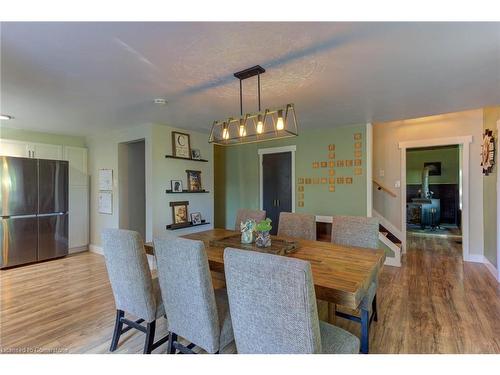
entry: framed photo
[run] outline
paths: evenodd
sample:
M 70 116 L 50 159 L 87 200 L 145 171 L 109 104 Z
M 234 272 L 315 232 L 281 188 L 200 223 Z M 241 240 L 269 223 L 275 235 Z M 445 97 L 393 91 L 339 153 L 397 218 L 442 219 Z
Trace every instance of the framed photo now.
M 192 225 L 198 225 L 202 223 L 201 213 L 197 212 L 190 214 L 191 218 L 191 221 Z
M 110 191 L 100 191 L 98 194 L 98 209 L 99 213 L 106 214 L 112 214 L 113 212 L 113 205 L 112 192 Z
M 173 156 L 191 159 L 190 136 L 189 134 L 178 132 L 172 131 L 172 152 Z
M 201 158 L 201 153 L 199 149 L 191 149 L 191 158 L 195 160 L 200 160 Z
M 170 206 L 172 207 L 172 227 L 180 227 L 184 226 L 189 223 L 188 216 L 188 207 L 187 207 L 189 203 L 188 201 L 177 201 L 175 202 L 170 202 Z
M 99 183 L 99 190 L 108 191 L 114 190 L 113 189 L 113 170 L 111 169 L 100 169 L 99 172 L 99 179 L 98 177 Z
M 190 170 L 186 170 L 187 175 L 187 179 L 188 189 L 186 190 L 193 191 L 202 191 L 201 178 L 201 171 Z
M 178 193 L 182 193 L 183 191 L 183 184 L 181 180 L 171 180 L 171 188 L 172 192 Z

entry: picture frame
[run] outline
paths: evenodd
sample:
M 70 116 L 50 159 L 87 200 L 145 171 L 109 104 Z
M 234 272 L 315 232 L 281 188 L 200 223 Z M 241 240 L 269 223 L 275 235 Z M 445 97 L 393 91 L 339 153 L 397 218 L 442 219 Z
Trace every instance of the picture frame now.
M 186 170 L 187 176 L 187 190 L 190 191 L 204 191 L 202 190 L 201 177 L 201 171 L 193 170 Z
M 195 212 L 190 214 L 191 220 L 192 225 L 200 225 L 202 223 L 202 219 L 201 214 L 200 212 Z
M 174 157 L 190 159 L 192 158 L 191 154 L 190 139 L 190 134 L 174 131 L 172 131 L 172 154 Z
M 191 149 L 191 158 L 194 160 L 201 160 L 201 153 L 199 149 Z
M 183 184 L 182 180 L 171 180 L 171 189 L 173 193 L 182 193 L 183 191 Z
M 189 225 L 188 214 L 188 209 L 189 201 L 174 201 L 169 204 L 172 209 L 172 228 L 183 227 Z

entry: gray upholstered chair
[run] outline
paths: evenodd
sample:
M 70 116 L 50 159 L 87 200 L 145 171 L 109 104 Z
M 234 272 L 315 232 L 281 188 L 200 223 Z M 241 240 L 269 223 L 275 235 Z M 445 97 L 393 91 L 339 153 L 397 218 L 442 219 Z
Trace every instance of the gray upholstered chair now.
M 147 334 L 144 347 L 144 353 L 148 353 L 167 341 L 169 336 L 167 335 L 155 343 L 154 339 L 156 323 L 156 319 L 165 315 L 159 288 L 158 280 L 152 278 L 147 259 L 142 238 L 139 233 L 133 231 L 117 229 L 103 229 L 102 234 L 102 239 L 104 256 L 117 310 L 114 331 L 110 351 L 115 351 L 121 334 L 133 328 Z M 140 319 L 134 321 L 125 318 L 125 311 Z M 146 327 L 140 324 L 145 321 Z M 127 327 L 123 328 L 124 323 Z
M 378 249 L 379 243 L 379 220 L 376 218 L 351 216 L 333 216 L 331 238 L 332 242 L 341 245 L 374 249 Z M 368 352 L 369 330 L 372 320 L 378 321 L 377 304 L 377 296 L 378 280 L 373 280 L 368 289 L 367 293 L 362 300 L 359 307 L 360 313 L 360 317 L 342 312 L 336 310 L 336 315 L 361 323 L 361 340 L 362 352 Z
M 338 327 L 319 321 L 310 263 L 302 260 L 239 249 L 226 248 L 224 254 L 225 273 L 232 321 L 236 345 L 238 353 L 270 354 L 275 353 L 348 353 L 353 354 L 359 352 L 359 341 L 357 337 Z
M 279 217 L 278 232 L 277 231 L 278 236 L 282 236 L 310 240 L 316 240 L 316 220 L 315 215 L 297 213 L 281 212 Z
M 245 221 L 248 219 L 254 219 L 257 223 L 265 219 L 266 217 L 266 211 L 261 210 L 239 209 L 237 212 L 237 214 L 235 222 L 235 229 L 236 231 L 240 231 L 240 223 Z
M 234 341 L 226 290 L 218 289 L 214 291 L 207 256 L 203 242 L 170 236 L 164 236 L 154 240 L 155 253 L 158 267 L 158 275 L 165 308 L 168 318 L 168 324 L 171 337 L 169 341 L 169 352 L 174 354 L 177 350 L 183 353 L 195 353 L 191 350 L 195 345 L 210 353 L 218 353 L 226 346 Z M 191 343 L 187 346 L 182 346 L 178 340 L 178 335 Z

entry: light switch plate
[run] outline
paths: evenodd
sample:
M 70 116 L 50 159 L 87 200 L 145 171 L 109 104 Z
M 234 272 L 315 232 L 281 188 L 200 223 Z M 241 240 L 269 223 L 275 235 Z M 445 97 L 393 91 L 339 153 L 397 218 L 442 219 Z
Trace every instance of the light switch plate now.
M 380 169 L 379 172 L 379 177 L 384 177 L 385 175 L 385 171 L 382 169 Z
M 400 180 L 396 180 L 398 181 L 395 181 L 394 187 L 396 188 L 400 188 L 401 187 L 401 183 Z

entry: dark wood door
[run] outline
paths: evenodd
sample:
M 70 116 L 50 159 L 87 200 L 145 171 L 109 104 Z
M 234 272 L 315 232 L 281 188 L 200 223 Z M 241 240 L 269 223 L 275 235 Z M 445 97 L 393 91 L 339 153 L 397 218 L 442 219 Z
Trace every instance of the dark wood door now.
M 266 212 L 267 217 L 271 219 L 273 228 L 271 232 L 273 234 L 277 233 L 280 212 L 292 212 L 292 179 L 291 152 L 282 152 L 284 153 L 266 154 L 263 155 L 262 169 L 263 171 L 263 208 Z

